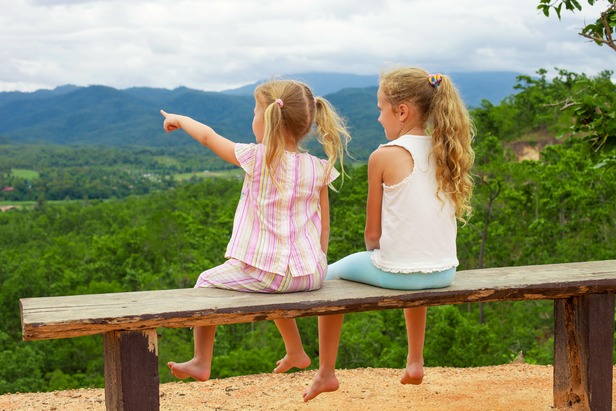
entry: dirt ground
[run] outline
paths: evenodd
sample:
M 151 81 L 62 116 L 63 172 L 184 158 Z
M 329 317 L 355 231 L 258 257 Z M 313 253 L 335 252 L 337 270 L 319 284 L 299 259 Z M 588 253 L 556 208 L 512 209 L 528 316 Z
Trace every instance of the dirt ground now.
M 295 410 L 309 411 L 324 410 L 375 410 L 444 410 L 449 409 L 458 411 L 481 410 L 530 410 L 535 411 L 552 409 L 552 367 L 513 363 L 506 365 L 471 368 L 426 368 L 426 375 L 422 384 L 418 386 L 401 385 L 398 381 L 402 370 L 388 369 L 370 369 L 340 370 L 338 374 L 341 386 L 337 392 L 322 394 L 308 403 L 303 403 L 301 395 L 313 378 L 315 371 L 307 371 L 280 375 L 274 374 L 263 374 L 211 380 L 207 382 L 178 382 L 162 384 L 160 388 L 160 410 Z M 0 396 L 0 411 L 32 410 L 53 411 L 70 411 L 105 410 L 104 389 L 81 389 L 46 393 L 7 394 Z

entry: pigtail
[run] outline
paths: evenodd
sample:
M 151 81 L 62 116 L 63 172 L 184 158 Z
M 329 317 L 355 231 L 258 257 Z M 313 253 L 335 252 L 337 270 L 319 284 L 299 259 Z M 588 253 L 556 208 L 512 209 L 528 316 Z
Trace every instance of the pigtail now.
M 338 160 L 342 169 L 341 173 L 344 179 L 343 159 L 350 136 L 343 121 L 337 114 L 328 101 L 320 97 L 316 99 L 309 87 L 305 84 L 297 81 L 287 80 L 279 80 L 265 83 L 258 86 L 255 90 L 255 100 L 264 107 L 264 130 L 263 143 L 266 147 L 265 160 L 266 167 L 276 186 L 280 188 L 280 182 L 274 178 L 277 169 L 283 156 L 287 143 L 291 142 L 298 146 L 302 139 L 312 131 L 315 121 L 317 126 L 317 140 L 321 143 L 328 158 L 329 166 L 325 174 L 327 179 Z
M 263 143 L 266 147 L 265 156 L 265 163 L 274 184 L 280 188 L 279 183 L 274 177 L 277 168 L 284 153 L 285 145 L 285 141 L 282 129 L 283 120 L 282 119 L 282 107 L 275 101 L 268 105 L 264 112 L 264 132 Z
M 317 128 L 317 139 L 322 145 L 325 153 L 328 159 L 329 166 L 326 174 L 327 176 L 338 161 L 340 162 L 341 181 L 344 182 L 345 173 L 344 168 L 344 155 L 347 150 L 347 145 L 351 138 L 344 121 L 337 113 L 331 104 L 325 99 L 321 97 L 314 98 L 315 108 L 315 121 Z M 330 183 L 330 188 L 334 189 Z
M 456 209 L 456 216 L 465 223 L 472 213 L 472 208 L 470 203 L 473 187 L 473 182 L 470 173 L 474 160 L 474 154 L 471 145 L 475 130 L 467 109 L 454 85 L 448 76 L 442 75 L 439 84 L 434 85 L 430 82 L 430 87 L 434 88 L 434 95 L 430 109 L 431 134 L 433 142 L 433 149 L 432 154 L 436 163 L 436 174 L 439 190 L 451 195 Z

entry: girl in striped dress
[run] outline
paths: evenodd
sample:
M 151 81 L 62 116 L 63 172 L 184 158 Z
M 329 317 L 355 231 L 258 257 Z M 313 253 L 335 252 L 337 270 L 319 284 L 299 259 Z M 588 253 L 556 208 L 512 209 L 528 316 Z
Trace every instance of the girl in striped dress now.
M 350 137 L 344 123 L 329 103 L 322 97 L 315 97 L 308 86 L 300 82 L 288 80 L 275 80 L 260 85 L 254 90 L 255 106 L 252 127 L 257 143 L 245 144 L 235 143 L 221 136 L 208 126 L 185 116 L 160 112 L 165 117 L 164 130 L 169 132 L 180 128 L 224 160 L 240 167 L 246 172 L 240 199 L 235 214 L 232 234 L 225 255 L 227 262 L 201 273 L 194 287 L 213 287 L 248 292 L 278 293 L 308 291 L 320 288 L 327 272 L 326 256 L 329 238 L 329 212 L 328 187 L 341 174 L 333 167 L 338 161 L 343 172 L 343 156 Z M 179 379 L 191 377 L 199 381 L 209 380 L 216 326 L 199 326 L 194 328 L 194 358 L 184 363 L 168 362 L 171 372 Z M 273 372 L 280 373 L 293 368 L 307 368 L 311 362 L 304 350 L 295 319 L 281 319 L 275 321 L 284 341 L 286 354 L 278 363 Z M 300 143 L 312 130 L 315 123 L 318 141 L 322 144 L 328 160 L 320 159 L 300 150 Z

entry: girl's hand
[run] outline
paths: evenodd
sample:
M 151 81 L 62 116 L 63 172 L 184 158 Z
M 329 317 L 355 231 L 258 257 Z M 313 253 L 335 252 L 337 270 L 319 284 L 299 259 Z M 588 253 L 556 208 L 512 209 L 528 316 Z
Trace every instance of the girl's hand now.
M 177 115 L 168 113 L 163 110 L 160 110 L 161 115 L 165 118 L 163 126 L 166 132 L 170 132 L 178 129 L 181 128 L 179 118 Z
M 163 110 L 160 110 L 161 115 L 165 118 L 163 126 L 166 132 L 170 132 L 179 129 L 183 129 L 186 133 L 199 142 L 210 149 L 222 159 L 234 165 L 241 166 L 235 155 L 235 143 L 217 134 L 212 128 L 193 119 L 187 116 L 167 113 Z

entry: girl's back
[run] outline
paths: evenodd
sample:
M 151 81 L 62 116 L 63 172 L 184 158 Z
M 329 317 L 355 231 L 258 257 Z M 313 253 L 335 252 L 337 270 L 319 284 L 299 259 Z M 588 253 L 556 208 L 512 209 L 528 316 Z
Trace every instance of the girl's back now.
M 441 192 L 437 193 L 436 167 L 431 156 L 432 144 L 430 136 L 405 135 L 385 145 L 382 149 L 389 150 L 399 147 L 408 151 L 413 170 L 401 181 L 394 185 L 383 184 L 380 249 L 374 251 L 373 262 L 377 267 L 390 272 L 430 272 L 443 270 L 458 264 L 456 256 L 456 238 L 457 228 L 455 216 L 455 207 L 450 196 Z M 399 168 L 392 162 L 391 168 Z
M 285 151 L 272 179 L 265 160 L 266 148 L 261 144 L 236 144 L 236 155 L 246 175 L 234 222 L 233 234 L 226 253 L 226 258 L 236 258 L 262 270 L 283 275 L 289 270 L 293 277 L 315 273 L 317 262 L 325 258 L 320 245 L 322 223 L 320 209 L 320 190 L 339 175 L 338 171 L 328 166 L 327 160 L 320 159 L 307 153 Z

